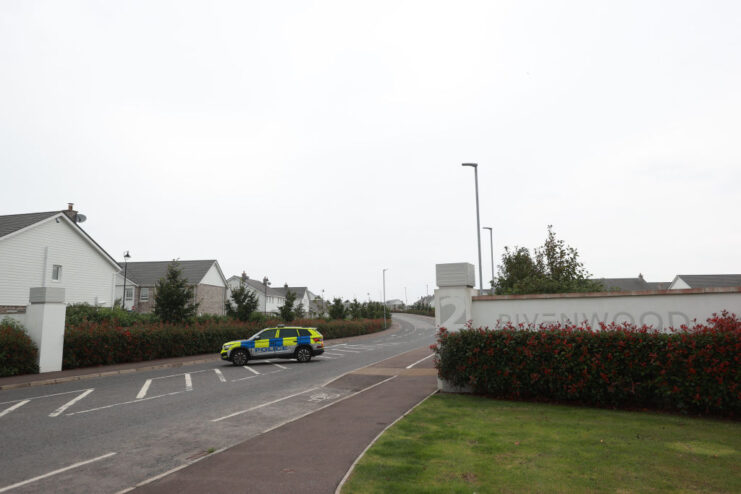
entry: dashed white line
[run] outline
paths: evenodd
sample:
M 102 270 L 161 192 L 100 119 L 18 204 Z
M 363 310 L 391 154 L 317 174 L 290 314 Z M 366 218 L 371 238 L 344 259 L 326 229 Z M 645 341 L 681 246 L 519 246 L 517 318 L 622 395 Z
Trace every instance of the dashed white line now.
M 31 400 L 23 400 L 1 412 L 0 413 L 0 417 L 1 417 L 15 410 L 28 403 Z
M 244 368 L 252 372 L 257 375 L 258 375 L 261 373 L 256 370 L 250 367 L 245 365 Z
M 49 413 L 49 417 L 56 417 L 58 416 L 77 402 L 81 400 L 94 391 L 94 388 L 91 388 L 82 393 L 75 398 L 66 403 L 50 414 Z
M 193 390 L 193 386 L 191 377 L 190 373 L 185 373 L 185 387 L 186 391 L 191 391 Z
M 104 406 L 76 412 L 66 413 L 67 416 L 86 413 L 97 411 L 123 405 L 135 403 L 139 403 L 163 397 L 175 395 L 185 392 L 183 391 L 177 391 L 173 392 L 149 397 L 145 398 L 128 401 L 119 403 L 112 404 Z
M 226 382 L 226 379 L 221 370 L 217 369 L 214 369 L 214 371 L 218 377 L 221 382 Z
M 145 397 L 151 384 L 152 380 L 153 379 L 147 379 L 146 381 L 140 390 L 136 397 L 136 399 L 141 399 Z
M 1 488 L 0 489 L 0 493 L 6 492 L 11 490 L 61 473 L 76 468 L 116 455 L 116 452 L 111 452 L 96 458 L 76 463 L 67 467 L 62 468 L 36 477 Z
M 273 365 L 281 369 L 286 370 L 287 370 L 287 367 L 277 364 L 273 363 L 272 365 Z

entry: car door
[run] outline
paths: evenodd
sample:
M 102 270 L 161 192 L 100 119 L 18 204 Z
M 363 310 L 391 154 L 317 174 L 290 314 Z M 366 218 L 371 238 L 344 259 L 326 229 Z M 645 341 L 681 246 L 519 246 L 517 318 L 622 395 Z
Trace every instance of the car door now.
M 298 337 L 298 330 L 295 328 L 280 328 L 278 337 L 282 340 L 282 345 L 280 348 L 280 354 L 284 356 L 292 354 L 296 349 Z
M 271 341 L 275 341 L 278 330 L 273 328 L 264 330 L 256 335 L 254 339 L 254 348 L 249 349 L 253 357 L 269 357 L 275 350 L 275 344 L 271 345 Z

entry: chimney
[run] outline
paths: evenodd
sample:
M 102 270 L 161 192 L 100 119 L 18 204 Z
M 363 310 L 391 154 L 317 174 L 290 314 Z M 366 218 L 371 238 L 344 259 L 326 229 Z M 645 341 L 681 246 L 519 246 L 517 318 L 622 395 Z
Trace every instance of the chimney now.
M 68 218 L 74 222 L 76 221 L 77 213 L 77 212 L 74 208 L 74 203 L 68 203 L 68 209 L 63 211 Z
M 243 271 L 241 277 L 241 281 L 243 282 L 245 282 L 249 279 L 245 271 Z

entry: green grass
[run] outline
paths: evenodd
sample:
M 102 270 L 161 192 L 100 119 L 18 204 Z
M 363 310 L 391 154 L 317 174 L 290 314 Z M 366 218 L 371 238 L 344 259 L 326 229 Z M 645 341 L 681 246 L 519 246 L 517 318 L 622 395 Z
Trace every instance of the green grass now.
M 647 412 L 631 412 L 493 400 L 471 396 L 442 394 L 433 396 L 384 434 L 361 460 L 343 489 L 342 493 L 471 493 L 502 492 L 741 492 L 741 423 L 685 417 Z

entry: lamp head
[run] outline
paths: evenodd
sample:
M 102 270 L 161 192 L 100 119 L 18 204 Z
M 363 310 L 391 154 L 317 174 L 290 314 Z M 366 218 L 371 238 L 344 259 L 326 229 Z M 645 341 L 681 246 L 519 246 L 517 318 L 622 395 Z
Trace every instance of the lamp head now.
M 126 251 L 123 256 L 126 261 L 128 261 L 131 257 L 129 253 L 129 251 Z
M 467 166 L 477 168 L 478 164 L 476 163 L 463 163 L 462 166 Z

